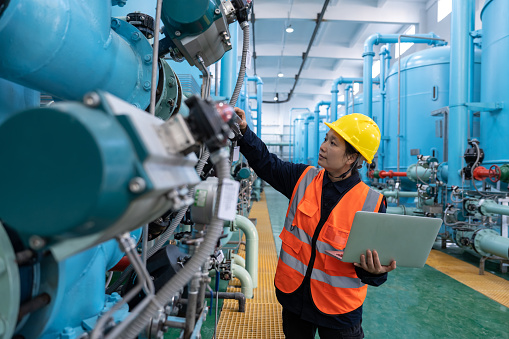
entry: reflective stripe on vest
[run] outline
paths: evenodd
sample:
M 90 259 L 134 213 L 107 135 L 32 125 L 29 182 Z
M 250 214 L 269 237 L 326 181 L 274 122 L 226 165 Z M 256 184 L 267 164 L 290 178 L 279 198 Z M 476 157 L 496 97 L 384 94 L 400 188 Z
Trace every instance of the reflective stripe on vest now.
M 382 201 L 382 196 L 361 182 L 348 191 L 332 211 L 319 234 L 316 246 L 316 257 L 311 274 L 311 291 L 315 304 L 320 311 L 329 314 L 341 314 L 349 312 L 361 306 L 365 298 L 367 286 L 363 284 L 357 276 L 353 264 L 345 263 L 325 254 L 326 250 L 342 250 L 346 242 L 351 226 L 355 212 L 360 210 L 373 212 L 378 209 Z M 276 287 L 283 292 L 290 293 L 294 291 L 301 285 L 307 270 L 311 254 L 311 244 L 313 235 L 320 219 L 321 198 L 324 170 L 310 168 L 300 177 L 298 186 L 294 190 L 285 222 L 285 227 L 281 233 L 282 245 L 275 281 Z

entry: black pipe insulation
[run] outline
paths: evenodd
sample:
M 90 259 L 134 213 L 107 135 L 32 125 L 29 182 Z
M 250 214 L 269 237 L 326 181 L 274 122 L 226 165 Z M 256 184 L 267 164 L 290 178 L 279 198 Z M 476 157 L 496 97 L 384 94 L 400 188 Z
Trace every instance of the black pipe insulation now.
M 239 292 L 213 292 L 214 294 L 214 298 L 225 299 L 233 299 L 238 300 L 239 304 L 239 306 L 238 311 L 244 313 L 245 311 L 246 298 L 244 294 Z M 206 299 L 211 297 L 211 292 L 207 291 L 205 295 Z

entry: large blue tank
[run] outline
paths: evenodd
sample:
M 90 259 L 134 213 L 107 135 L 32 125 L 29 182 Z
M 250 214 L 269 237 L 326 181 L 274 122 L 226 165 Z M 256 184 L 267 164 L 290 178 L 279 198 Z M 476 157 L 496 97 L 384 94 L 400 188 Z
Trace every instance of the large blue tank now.
M 486 168 L 494 164 L 500 164 L 509 163 L 509 154 L 507 150 L 507 143 L 508 137 L 507 128 L 509 124 L 509 65 L 507 59 L 509 52 L 509 21 L 507 17 L 509 10 L 509 0 L 487 0 L 481 13 L 483 29 L 481 92 L 481 102 L 489 103 L 504 102 L 504 107 L 501 111 L 481 113 L 480 122 L 480 136 L 481 146 L 484 150 L 485 156 L 483 163 Z
M 318 160 L 318 155 L 316 152 L 317 146 L 314 138 L 315 124 L 314 119 L 309 121 L 307 137 L 308 147 L 308 152 L 305 163 L 310 165 L 317 166 Z M 319 146 L 323 142 L 326 134 L 329 129 L 324 123 L 326 121 L 325 117 L 320 119 L 318 142 Z
M 372 107 L 373 111 L 372 112 L 372 117 L 374 121 L 378 124 L 380 124 L 382 111 L 380 90 L 378 89 L 373 90 Z M 363 113 L 363 103 L 364 97 L 362 92 L 354 96 L 354 108 L 353 112 L 358 113 Z M 348 111 L 350 115 L 352 112 L 352 103 L 350 100 Z
M 305 143 L 307 142 L 305 139 L 305 127 L 304 122 L 307 116 L 308 115 L 299 115 L 294 121 L 294 140 L 293 142 L 294 146 L 294 150 L 293 163 L 305 163 Z
M 411 153 L 433 155 L 443 162 L 443 139 L 436 135 L 436 122 L 443 118 L 431 116 L 432 111 L 448 106 L 449 98 L 450 46 L 427 49 L 413 54 L 401 60 L 401 92 L 400 125 L 400 170 L 404 171 L 410 165 L 416 162 L 417 158 Z M 398 61 L 391 68 L 387 78 L 386 89 L 387 95 L 385 115 L 385 134 L 388 138 L 385 148 L 384 170 L 397 170 L 398 150 Z M 480 68 L 480 51 L 476 51 L 475 56 L 474 84 L 474 101 L 479 100 Z

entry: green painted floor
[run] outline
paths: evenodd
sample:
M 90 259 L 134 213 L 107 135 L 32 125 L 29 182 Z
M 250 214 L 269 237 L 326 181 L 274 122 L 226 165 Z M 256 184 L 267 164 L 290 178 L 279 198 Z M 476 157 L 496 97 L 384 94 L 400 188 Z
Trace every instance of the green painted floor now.
M 398 268 L 389 274 L 389 280 L 379 288 L 370 287 L 364 306 L 364 314 L 363 327 L 366 338 L 502 338 L 509 338 L 509 309 L 427 265 L 423 269 L 405 268 Z M 278 236 L 282 229 L 288 203 L 288 199 L 270 187 L 265 187 L 265 193 L 277 249 L 279 254 L 281 242 Z

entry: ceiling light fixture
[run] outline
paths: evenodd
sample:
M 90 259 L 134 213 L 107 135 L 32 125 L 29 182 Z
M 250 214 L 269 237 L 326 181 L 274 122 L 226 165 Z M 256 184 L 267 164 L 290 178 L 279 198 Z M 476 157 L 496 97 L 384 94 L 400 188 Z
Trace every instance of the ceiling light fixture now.
M 281 72 L 280 72 L 276 75 L 280 78 L 284 76 L 285 75 Z
M 287 33 L 291 33 L 295 31 L 294 30 L 291 25 L 291 24 L 287 26 L 286 31 Z
M 279 100 L 279 96 L 277 92 L 274 98 L 274 101 L 278 101 Z

